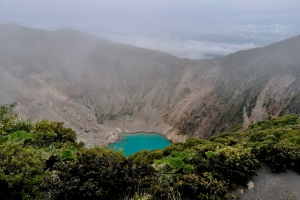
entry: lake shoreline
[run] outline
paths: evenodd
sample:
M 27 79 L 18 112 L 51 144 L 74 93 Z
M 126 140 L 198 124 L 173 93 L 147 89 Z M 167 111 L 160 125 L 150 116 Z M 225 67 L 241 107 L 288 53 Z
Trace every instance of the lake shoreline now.
M 119 133 L 118 137 L 119 136 L 125 134 L 131 135 L 136 134 L 142 133 L 145 134 L 156 134 L 160 135 L 164 137 L 171 142 L 173 142 L 167 138 L 166 135 L 165 135 L 161 133 L 153 132 L 141 131 L 137 131 L 135 132 L 130 133 L 128 132 L 123 132 Z

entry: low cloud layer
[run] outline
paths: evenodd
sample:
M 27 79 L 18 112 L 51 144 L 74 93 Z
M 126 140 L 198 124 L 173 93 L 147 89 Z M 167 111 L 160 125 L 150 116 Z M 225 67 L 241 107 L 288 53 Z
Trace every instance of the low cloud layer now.
M 167 34 L 153 29 L 143 30 L 113 29 L 107 29 L 107 32 L 99 32 L 95 34 L 106 39 L 119 43 L 127 44 L 139 47 L 162 51 L 181 58 L 200 59 L 213 58 L 225 56 L 231 53 L 242 50 L 265 46 L 285 39 L 297 35 L 300 31 L 291 28 L 287 26 L 283 26 L 278 24 L 264 25 L 259 25 L 247 24 L 249 25 L 237 26 L 235 25 L 223 27 L 219 27 L 223 31 L 212 30 L 208 31 L 204 29 L 192 32 L 170 32 Z
M 7 23 L 14 22 L 31 27 L 55 30 L 61 28 L 69 28 L 76 29 L 94 34 L 116 42 L 163 51 L 179 57 L 185 57 L 195 59 L 218 57 L 237 51 L 266 45 L 300 34 L 300 0 L 218 0 L 214 1 L 208 0 L 149 0 L 145 1 L 137 0 L 111 0 L 107 1 L 57 0 L 48 1 L 34 0 L 3 0 L 0 4 L 0 23 Z
M 122 36 L 114 34 L 105 33 L 101 35 L 102 37 L 115 42 L 120 43 L 127 44 L 139 47 L 150 49 L 157 50 L 168 53 L 181 58 L 200 59 L 208 59 L 225 56 L 229 54 L 240 50 L 244 50 L 252 48 L 259 47 L 253 43 L 239 44 L 225 43 L 207 42 L 174 38 L 162 37 L 164 38 L 156 37 L 149 37 L 133 35 L 128 35 Z

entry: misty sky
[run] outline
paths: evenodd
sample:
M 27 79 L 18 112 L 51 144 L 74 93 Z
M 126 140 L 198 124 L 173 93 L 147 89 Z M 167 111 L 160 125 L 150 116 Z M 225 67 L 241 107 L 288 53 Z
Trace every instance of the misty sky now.
M 167 52 L 180 57 L 185 57 L 194 59 L 209 58 L 216 56 L 223 56 L 239 50 L 262 46 L 300 34 L 300 0 L 0 0 L 0 23 L 15 22 L 27 26 L 52 30 L 63 28 L 71 28 L 88 32 L 113 41 Z

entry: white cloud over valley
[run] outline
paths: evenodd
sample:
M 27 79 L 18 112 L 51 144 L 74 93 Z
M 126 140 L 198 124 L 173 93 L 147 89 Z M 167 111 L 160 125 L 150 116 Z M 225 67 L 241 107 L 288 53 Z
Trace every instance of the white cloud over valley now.
M 119 43 L 127 44 L 139 47 L 157 50 L 168 53 L 181 58 L 200 59 L 208 59 L 227 55 L 234 52 L 248 49 L 260 46 L 253 43 L 238 44 L 228 43 L 207 42 L 181 39 L 177 38 L 159 37 L 147 37 L 135 35 L 124 35 L 122 36 L 114 34 L 105 33 L 100 36 L 109 40 Z
M 223 56 L 236 51 L 267 45 L 296 35 L 300 33 L 300 1 L 296 0 L 183 0 L 109 0 L 98 1 L 90 0 L 85 1 L 79 0 L 54 0 L 50 1 L 32 0 L 2 0 L 0 4 L 0 23 L 6 23 L 15 22 L 26 26 L 53 30 L 61 28 L 72 28 L 98 35 L 116 42 L 163 51 L 179 57 L 185 57 L 193 59 L 208 58 L 216 56 Z

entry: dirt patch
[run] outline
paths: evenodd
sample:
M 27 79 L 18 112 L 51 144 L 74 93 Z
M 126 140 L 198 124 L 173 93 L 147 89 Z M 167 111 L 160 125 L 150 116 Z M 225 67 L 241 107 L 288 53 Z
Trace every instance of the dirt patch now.
M 300 183 L 300 175 L 293 171 L 289 170 L 285 173 L 273 173 L 270 167 L 264 164 L 258 172 L 258 176 L 254 177 L 252 181 L 254 186 L 250 189 L 244 188 L 239 188 L 238 191 L 239 195 L 238 195 L 240 199 L 245 200 L 252 200 L 256 199 L 263 200 L 296 200 L 300 199 L 300 191 L 299 187 Z M 252 185 L 251 183 L 247 185 Z

